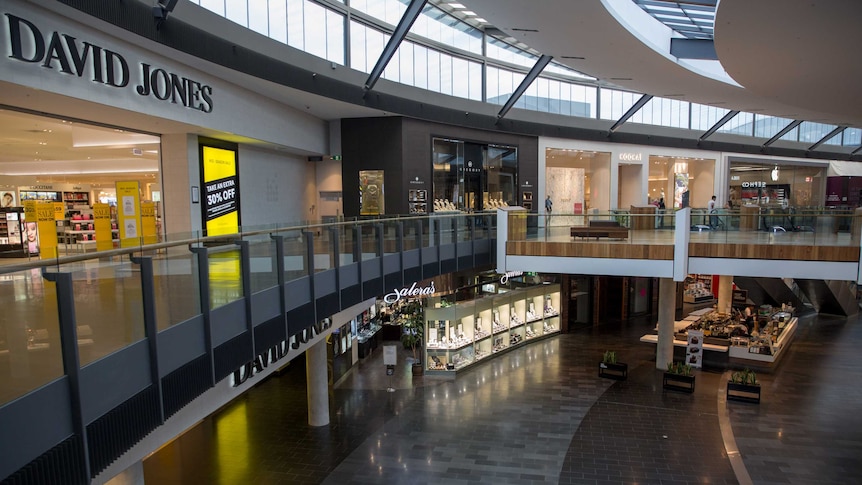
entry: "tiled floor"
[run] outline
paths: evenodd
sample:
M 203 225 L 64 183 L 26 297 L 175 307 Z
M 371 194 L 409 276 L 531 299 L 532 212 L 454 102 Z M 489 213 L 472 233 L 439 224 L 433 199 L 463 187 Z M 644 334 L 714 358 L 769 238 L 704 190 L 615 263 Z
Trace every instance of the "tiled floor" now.
M 513 350 L 451 380 L 412 379 L 405 363 L 393 381 L 396 391 L 388 394 L 380 350 L 356 368 L 331 393 L 331 425 L 320 428 L 307 427 L 303 363 L 294 361 L 281 376 L 268 379 L 144 461 L 147 484 L 270 484 L 319 483 L 335 484 L 580 483 L 737 483 L 724 449 L 718 422 L 720 372 L 699 371 L 694 395 L 661 391 L 661 371 L 654 370 L 654 347 L 637 341 L 655 323 L 644 319 L 576 331 Z M 855 385 L 860 359 L 856 350 L 862 343 L 860 319 L 811 318 L 803 321 L 794 342 L 775 373 L 759 375 L 764 387 L 762 404 L 728 403 L 735 440 L 754 483 L 854 483 L 862 474 L 862 416 L 859 406 L 862 391 Z M 613 348 L 629 366 L 629 380 L 618 382 L 598 378 L 595 370 L 602 351 Z

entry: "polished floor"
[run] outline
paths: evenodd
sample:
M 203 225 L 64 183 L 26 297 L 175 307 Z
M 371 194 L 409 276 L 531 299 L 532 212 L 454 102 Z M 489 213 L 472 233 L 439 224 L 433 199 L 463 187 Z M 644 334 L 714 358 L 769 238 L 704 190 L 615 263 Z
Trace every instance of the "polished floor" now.
M 816 317 L 803 318 L 793 344 L 772 374 L 758 374 L 763 387 L 762 404 L 725 403 L 719 391 L 726 374 L 721 370 L 697 370 L 697 389 L 693 395 L 662 391 L 661 371 L 654 369 L 654 346 L 637 341 L 655 323 L 644 318 L 578 330 L 511 351 L 449 380 L 410 377 L 408 364 L 402 364 L 392 384 L 396 391 L 389 393 L 380 350 L 353 368 L 331 391 L 331 425 L 315 429 L 307 425 L 303 362 L 294 360 L 281 375 L 269 378 L 144 461 L 147 484 L 444 484 L 491 483 L 632 484 L 737 483 L 748 476 L 754 484 L 856 484 L 862 475 L 862 391 L 855 383 L 859 373 L 862 320 Z M 629 380 L 618 382 L 597 378 L 596 367 L 602 353 L 613 348 L 630 367 Z M 744 464 L 744 474 L 733 469 L 728 454 L 728 437 L 722 434 L 723 415 Z

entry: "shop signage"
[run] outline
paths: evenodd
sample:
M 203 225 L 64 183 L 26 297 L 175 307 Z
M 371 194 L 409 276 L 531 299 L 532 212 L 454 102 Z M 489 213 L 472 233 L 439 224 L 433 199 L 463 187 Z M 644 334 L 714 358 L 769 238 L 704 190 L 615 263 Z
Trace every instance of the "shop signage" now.
M 509 271 L 511 272 L 507 272 L 501 276 L 500 280 L 500 284 L 506 285 L 510 277 L 517 277 L 523 275 L 523 271 Z
M 265 350 L 261 353 L 255 356 L 253 360 L 246 363 L 232 373 L 230 384 L 233 387 L 237 387 L 245 382 L 254 375 L 261 372 L 270 365 L 279 361 L 289 354 L 291 350 L 304 351 L 301 347 L 305 344 L 309 343 L 316 335 L 320 334 L 331 326 L 330 322 L 328 319 L 304 330 L 292 338 L 290 342 L 283 341 Z
M 432 281 L 429 286 L 422 287 L 418 287 L 416 281 L 409 288 L 405 287 L 400 289 L 394 289 L 394 291 L 384 296 L 383 300 L 388 304 L 393 304 L 400 300 L 403 297 L 415 297 L 432 295 L 436 290 L 433 281 Z
M 77 38 L 69 34 L 57 32 L 44 33 L 31 21 L 7 13 L 9 38 L 8 43 L 10 50 L 9 57 L 21 62 L 36 64 L 45 69 L 82 78 L 86 77 L 95 83 L 122 89 L 129 88 L 132 79 L 130 64 L 122 54 Z M 212 87 L 191 79 L 144 62 L 139 62 L 137 68 L 137 84 L 132 88 L 138 95 L 182 105 L 187 108 L 207 113 L 213 111 Z
M 642 153 L 620 153 L 619 156 L 619 160 L 622 161 L 642 161 Z
M 766 182 L 760 181 L 756 181 L 752 182 L 742 182 L 741 186 L 743 187 L 741 188 L 766 188 Z
M 462 172 L 471 173 L 479 173 L 483 170 L 480 168 L 475 168 L 473 167 L 473 163 L 472 161 L 468 161 L 467 166 L 462 168 L 461 169 Z
M 236 151 L 209 146 L 201 145 L 201 159 L 204 193 L 202 209 L 208 236 L 237 233 L 239 225 L 239 189 Z
M 416 185 L 424 185 L 425 182 L 423 181 L 417 176 L 414 180 L 410 180 L 409 183 L 409 184 Z

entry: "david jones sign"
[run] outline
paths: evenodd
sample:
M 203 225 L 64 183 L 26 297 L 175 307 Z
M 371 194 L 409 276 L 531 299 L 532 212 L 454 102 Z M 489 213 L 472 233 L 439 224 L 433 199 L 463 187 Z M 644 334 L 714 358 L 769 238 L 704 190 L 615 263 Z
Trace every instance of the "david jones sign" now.
M 212 87 L 191 79 L 141 61 L 136 68 L 136 84 L 130 88 L 132 73 L 130 65 L 123 55 L 114 51 L 57 31 L 44 33 L 31 21 L 6 13 L 8 21 L 7 56 L 21 62 L 35 64 L 45 69 L 82 78 L 86 77 L 95 83 L 120 89 L 131 88 L 142 97 L 151 97 L 209 114 L 213 110 Z

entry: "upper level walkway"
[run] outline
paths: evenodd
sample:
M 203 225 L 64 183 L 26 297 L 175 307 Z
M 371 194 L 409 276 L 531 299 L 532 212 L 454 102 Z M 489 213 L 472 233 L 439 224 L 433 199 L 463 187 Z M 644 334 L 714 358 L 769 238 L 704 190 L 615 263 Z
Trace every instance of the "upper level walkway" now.
M 514 209 L 498 213 L 497 266 L 500 271 L 526 271 L 672 278 L 681 282 L 690 273 L 738 276 L 793 278 L 860 281 L 860 235 L 862 220 L 859 215 L 819 212 L 783 214 L 725 212 L 711 216 L 686 209 L 666 214 L 597 213 L 588 215 L 554 214 L 550 216 L 531 214 Z

